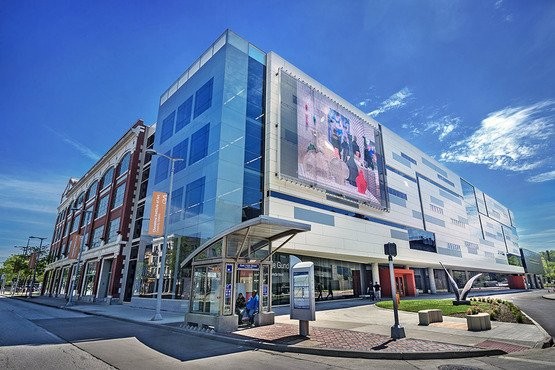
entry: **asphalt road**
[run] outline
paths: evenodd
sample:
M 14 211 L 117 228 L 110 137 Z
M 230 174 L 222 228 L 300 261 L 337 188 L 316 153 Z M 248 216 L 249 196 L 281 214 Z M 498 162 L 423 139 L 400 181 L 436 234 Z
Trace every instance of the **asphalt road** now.
M 544 290 L 533 290 L 524 293 L 507 295 L 501 298 L 510 300 L 529 316 L 541 325 L 551 336 L 555 338 L 555 300 L 545 299 L 541 297 L 547 292 Z
M 256 350 L 174 331 L 170 328 L 137 324 L 38 305 L 28 302 L 0 297 L 0 369 L 156 369 L 161 368 L 178 369 L 383 369 L 489 369 L 493 368 L 510 369 L 553 369 L 555 349 L 535 350 L 514 355 L 474 359 L 419 361 L 400 361 L 349 359 Z

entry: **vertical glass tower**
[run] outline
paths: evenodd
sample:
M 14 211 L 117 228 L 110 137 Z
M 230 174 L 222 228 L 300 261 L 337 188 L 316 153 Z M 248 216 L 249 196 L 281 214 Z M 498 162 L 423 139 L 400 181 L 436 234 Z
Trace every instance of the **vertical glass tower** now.
M 164 298 L 188 299 L 191 272 L 178 266 L 194 249 L 219 232 L 241 222 L 263 214 L 264 136 L 265 53 L 255 47 L 228 30 L 162 95 L 159 108 L 157 130 L 154 148 L 156 152 L 184 160 L 176 162 L 171 199 L 170 217 L 168 221 L 168 249 L 164 279 Z M 162 238 L 141 246 L 142 266 L 138 269 L 134 292 L 135 297 L 155 297 Z M 156 156 L 152 161 L 147 200 L 154 191 L 168 192 L 170 177 L 170 161 L 162 156 Z

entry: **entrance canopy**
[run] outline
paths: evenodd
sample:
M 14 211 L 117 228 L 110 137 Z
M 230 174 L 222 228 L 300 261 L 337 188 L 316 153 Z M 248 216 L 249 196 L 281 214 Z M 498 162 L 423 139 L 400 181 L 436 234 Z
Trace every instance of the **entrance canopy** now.
M 243 222 L 228 229 L 218 234 L 206 242 L 195 250 L 181 263 L 181 268 L 195 261 L 226 258 L 237 261 L 241 259 L 261 261 L 266 260 L 298 233 L 312 230 L 310 224 L 307 224 L 263 215 L 256 218 Z M 283 242 L 275 248 L 271 242 L 286 238 Z

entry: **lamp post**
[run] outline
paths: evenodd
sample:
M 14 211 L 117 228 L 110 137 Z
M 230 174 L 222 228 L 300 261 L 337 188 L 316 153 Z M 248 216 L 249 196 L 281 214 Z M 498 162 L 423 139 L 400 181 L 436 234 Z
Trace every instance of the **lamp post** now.
M 163 286 L 165 267 L 165 262 L 167 251 L 167 239 L 169 218 L 171 213 L 171 199 L 173 187 L 174 166 L 176 161 L 183 161 L 183 158 L 172 157 L 155 151 L 156 150 L 149 149 L 145 152 L 164 157 L 170 161 L 170 170 L 169 189 L 167 203 L 166 214 L 164 220 L 164 229 L 163 242 L 157 287 L 156 310 L 154 315 L 151 319 L 151 321 L 159 321 L 163 319 L 161 313 Z
M 81 238 L 81 239 L 78 257 L 76 269 L 75 273 L 71 282 L 68 302 L 67 302 L 66 306 L 70 306 L 74 304 L 73 299 L 74 292 L 76 280 L 78 279 L 80 270 L 80 265 L 83 251 L 85 243 L 85 236 L 90 234 L 86 233 Z M 86 210 L 82 211 L 86 214 L 85 225 L 85 231 L 90 221 L 89 232 L 92 225 L 92 220 L 90 220 L 90 215 L 92 214 L 92 210 Z M 77 209 L 71 209 L 74 211 Z
M 41 255 L 43 251 L 42 246 L 43 240 L 47 239 L 45 238 L 47 237 L 40 237 L 30 236 L 27 240 L 34 239 L 39 239 L 40 243 L 38 249 L 36 248 L 32 248 L 33 250 L 33 254 L 31 258 L 35 259 L 34 260 L 33 268 L 33 272 L 30 289 L 29 292 L 29 298 L 32 298 L 32 296 L 36 274 L 36 266 Z
M 389 268 L 391 288 L 393 304 L 394 312 L 394 326 L 391 327 L 391 338 L 395 340 L 398 339 L 404 338 L 406 337 L 404 328 L 399 324 L 398 307 L 396 296 L 396 288 L 394 272 L 393 260 L 393 256 L 397 256 L 397 247 L 395 243 L 386 243 L 384 246 L 384 251 L 386 255 L 388 255 Z

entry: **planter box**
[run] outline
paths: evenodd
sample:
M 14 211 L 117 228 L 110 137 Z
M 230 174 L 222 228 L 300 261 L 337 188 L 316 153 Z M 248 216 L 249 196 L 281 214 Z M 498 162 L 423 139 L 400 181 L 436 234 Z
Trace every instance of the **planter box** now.
M 436 322 L 443 322 L 442 310 L 438 309 L 430 309 L 428 310 L 422 310 L 418 311 L 419 319 L 419 325 L 427 326 L 431 323 Z
M 479 313 L 474 315 L 466 315 L 467 322 L 467 326 L 469 331 L 481 331 L 490 330 L 491 328 L 490 313 Z

